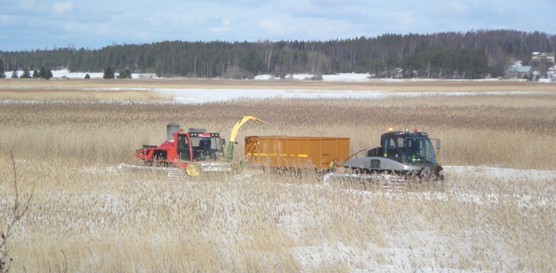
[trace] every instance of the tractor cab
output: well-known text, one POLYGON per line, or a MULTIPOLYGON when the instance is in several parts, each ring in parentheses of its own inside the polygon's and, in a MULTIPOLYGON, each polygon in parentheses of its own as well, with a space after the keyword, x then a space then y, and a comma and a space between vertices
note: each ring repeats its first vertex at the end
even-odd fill
POLYGON ((407 131, 389 131, 388 133, 384 133, 381 137, 381 148, 382 156, 405 164, 418 164, 433 165, 436 163, 435 158, 435 149, 426 132, 421 132, 415 131, 411 132, 407 131))
POLYGON ((176 152, 180 161, 190 162, 201 161, 214 161, 223 160, 224 154, 223 140, 220 137, 219 133, 207 133, 202 129, 191 129, 189 133, 181 132, 175 134, 176 152))

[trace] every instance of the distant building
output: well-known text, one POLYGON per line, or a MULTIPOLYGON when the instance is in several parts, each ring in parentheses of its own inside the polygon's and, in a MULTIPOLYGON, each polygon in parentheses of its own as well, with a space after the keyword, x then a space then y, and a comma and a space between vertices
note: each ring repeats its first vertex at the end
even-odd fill
POLYGON ((516 62, 516 63, 508 68, 506 73, 506 77, 511 78, 517 78, 522 79, 524 78, 531 79, 533 73, 533 69, 532 66, 525 66, 521 65, 521 62, 516 62))
POLYGON ((543 62, 554 63, 555 61, 555 53, 541 52, 533 52, 532 55, 532 61, 537 62, 543 62))

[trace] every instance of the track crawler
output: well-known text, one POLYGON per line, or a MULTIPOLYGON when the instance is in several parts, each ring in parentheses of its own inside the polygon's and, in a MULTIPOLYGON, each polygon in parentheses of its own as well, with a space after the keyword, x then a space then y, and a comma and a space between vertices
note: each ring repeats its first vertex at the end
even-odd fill
POLYGON ((398 184, 407 181, 427 182, 432 181, 443 181, 442 167, 436 162, 436 156, 440 148, 440 140, 434 139, 437 145, 433 145, 427 133, 415 131, 411 132, 407 130, 401 131, 394 131, 391 129, 386 133, 382 134, 381 139, 381 146, 372 149, 359 151, 351 156, 335 171, 324 176, 325 181, 336 180, 349 180, 373 182, 381 183, 386 181, 389 184, 398 184), (365 156, 359 158, 358 156, 365 151, 365 156))

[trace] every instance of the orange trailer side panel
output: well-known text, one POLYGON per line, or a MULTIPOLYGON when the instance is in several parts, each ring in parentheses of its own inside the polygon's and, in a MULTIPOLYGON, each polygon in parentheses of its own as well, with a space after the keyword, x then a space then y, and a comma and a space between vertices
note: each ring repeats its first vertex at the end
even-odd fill
POLYGON ((331 168, 334 164, 334 162, 339 163, 348 158, 350 154, 349 145, 349 138, 321 137, 297 137, 275 136, 249 136, 245 138, 245 158, 251 162, 273 167, 282 168, 313 168, 319 170, 325 170, 331 168))

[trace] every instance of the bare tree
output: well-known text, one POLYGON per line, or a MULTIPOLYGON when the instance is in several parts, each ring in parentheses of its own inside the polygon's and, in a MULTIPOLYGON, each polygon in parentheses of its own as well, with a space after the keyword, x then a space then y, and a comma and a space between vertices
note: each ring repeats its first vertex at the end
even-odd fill
POLYGON ((5 273, 10 271, 13 260, 9 252, 10 249, 8 244, 9 240, 13 235, 13 228, 26 214, 29 211, 37 180, 33 181, 30 193, 26 199, 20 196, 20 187, 18 183, 17 171, 13 152, 10 152, 13 171, 14 177, 13 176, 14 199, 13 207, 11 209, 11 216, 7 220, 6 231, 1 231, 0 250, 0 273, 5 273))

